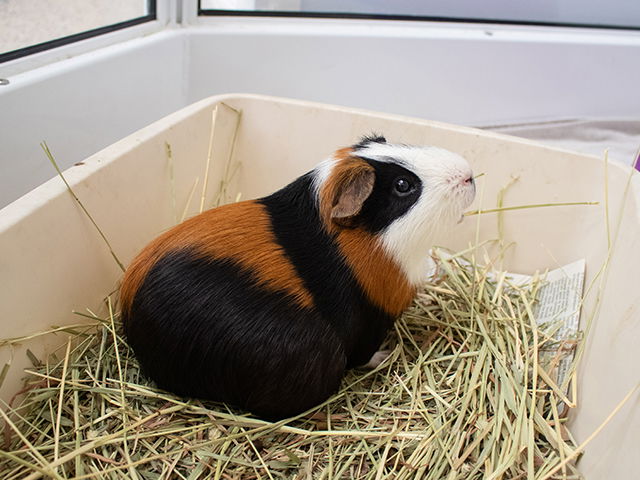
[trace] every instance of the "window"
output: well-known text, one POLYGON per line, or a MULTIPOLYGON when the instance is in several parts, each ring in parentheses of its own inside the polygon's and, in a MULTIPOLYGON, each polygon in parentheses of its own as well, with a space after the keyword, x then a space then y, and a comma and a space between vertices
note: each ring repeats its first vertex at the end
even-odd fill
POLYGON ((533 1, 519 0, 457 0, 308 0, 200 0, 199 12, 203 15, 251 15, 374 18, 500 23, 594 27, 632 29, 640 29, 640 0, 613 0, 606 2, 599 0, 537 0, 533 1))
POLYGON ((156 0, 0 0, 0 61, 6 61, 76 41, 156 19, 156 0))

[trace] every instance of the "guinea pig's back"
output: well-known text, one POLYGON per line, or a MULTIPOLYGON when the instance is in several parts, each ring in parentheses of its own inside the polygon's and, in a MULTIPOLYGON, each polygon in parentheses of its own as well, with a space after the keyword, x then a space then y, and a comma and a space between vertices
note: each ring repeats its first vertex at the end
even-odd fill
POLYGON ((148 245, 133 261, 124 275, 121 290, 121 306, 123 311, 128 310, 152 267, 169 254, 181 251, 190 251, 192 255, 218 261, 232 262, 252 272, 254 281, 267 289, 283 291, 291 295, 297 303, 305 307, 312 306, 312 299, 272 233, 270 217, 264 206, 254 201, 246 201, 209 210, 178 225, 161 235, 148 245))
POLYGON ((274 238, 268 213, 262 203, 244 202, 208 211, 173 228, 151 243, 131 264, 123 281, 121 302, 124 328, 129 342, 147 373, 162 387, 183 395, 221 400, 245 407, 266 417, 277 418, 301 411, 318 403, 338 387, 347 360, 342 346, 332 327, 315 311, 312 298, 274 238))

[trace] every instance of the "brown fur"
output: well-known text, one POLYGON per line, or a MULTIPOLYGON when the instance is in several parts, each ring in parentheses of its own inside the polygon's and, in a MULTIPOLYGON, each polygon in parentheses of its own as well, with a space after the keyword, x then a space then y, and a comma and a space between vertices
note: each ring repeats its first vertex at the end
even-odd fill
POLYGON ((228 205, 207 211, 174 227, 150 243, 133 261, 125 273, 121 289, 121 304, 124 311, 130 308, 135 295, 149 271, 157 261, 170 252, 186 248, 190 248, 206 257, 231 259, 255 274, 258 285, 271 291, 283 291, 293 296, 300 306, 309 307, 313 305, 312 297, 277 243, 271 229, 269 217, 262 205, 252 201, 228 205))
POLYGON ((351 198, 346 199, 351 215, 356 216, 373 187, 373 168, 366 161, 354 156, 352 148, 344 148, 334 153, 334 158, 338 160, 320 190, 320 211, 322 219, 328 231, 335 234, 341 252, 369 299, 377 306, 393 316, 398 315, 408 307, 415 295, 415 289, 408 281, 405 274, 397 264, 386 252, 375 235, 370 234, 359 228, 352 228, 348 220, 336 214, 336 206, 341 204, 341 199, 345 194, 351 198), (357 192, 350 191, 349 187, 363 182, 366 195, 362 195, 363 188, 356 188, 357 192), (358 204, 354 208, 353 203, 358 204))
POLYGON ((352 148, 346 148, 337 151, 333 156, 338 160, 320 191, 320 213, 322 220, 329 230, 332 230, 333 224, 349 225, 351 218, 358 214, 364 202, 373 189, 374 179, 373 167, 360 158, 352 156, 352 148))
POLYGON ((393 259, 387 254, 376 236, 365 232, 361 229, 354 229, 344 228, 338 233, 337 238, 340 249, 358 281, 370 300, 377 306, 392 315, 396 316, 403 312, 410 304, 416 293, 416 289, 408 281, 404 273, 393 259))

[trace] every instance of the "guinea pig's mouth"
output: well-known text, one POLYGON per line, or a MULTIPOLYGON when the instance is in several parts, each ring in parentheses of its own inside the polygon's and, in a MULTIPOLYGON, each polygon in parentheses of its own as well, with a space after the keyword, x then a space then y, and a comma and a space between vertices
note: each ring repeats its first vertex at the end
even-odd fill
POLYGON ((460 179, 458 184, 456 187, 456 193, 461 196, 462 202, 463 203, 462 208, 464 209, 469 207, 475 198, 476 190, 475 180, 473 174, 468 174, 460 179))
POLYGON ((475 180, 472 174, 469 174, 458 178, 453 186, 453 190, 455 197, 456 218, 459 215, 457 223, 461 223, 464 218, 464 212, 473 202, 476 192, 475 180))

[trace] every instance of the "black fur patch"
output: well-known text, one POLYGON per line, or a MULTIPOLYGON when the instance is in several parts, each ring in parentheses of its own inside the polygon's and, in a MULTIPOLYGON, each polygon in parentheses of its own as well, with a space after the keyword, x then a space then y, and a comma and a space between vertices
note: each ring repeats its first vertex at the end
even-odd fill
POLYGON ((366 136, 363 136, 359 142, 352 146, 353 150, 357 150, 365 147, 371 143, 387 143, 386 137, 375 133, 371 134, 366 136))
POLYGON ((424 187, 419 177, 407 169, 395 163, 364 159, 375 168, 375 183, 371 194, 364 203, 359 216, 360 225, 372 233, 377 233, 389 226, 392 222, 405 214, 418 200, 424 187), (400 177, 408 179, 413 188, 410 193, 400 196, 394 193, 394 183, 400 177))
POLYGON ((268 210, 277 241, 283 246, 285 253, 290 259, 305 286, 311 293, 320 316, 332 325, 343 342, 347 356, 347 365, 351 367, 365 364, 379 347, 394 319, 369 301, 357 282, 354 275, 343 259, 334 240, 322 226, 315 198, 311 192, 312 174, 307 174, 281 190, 261 200, 268 210))
POLYGON ((299 413, 323 401, 338 388, 346 366, 346 357, 341 343, 331 326, 315 312, 294 307, 295 303, 287 295, 271 293, 255 286, 250 273, 230 261, 198 257, 187 250, 168 254, 151 269, 136 296, 131 309, 131 316, 123 319, 128 340, 145 370, 161 387, 181 395, 224 401, 247 409, 266 418, 281 418, 299 413))

